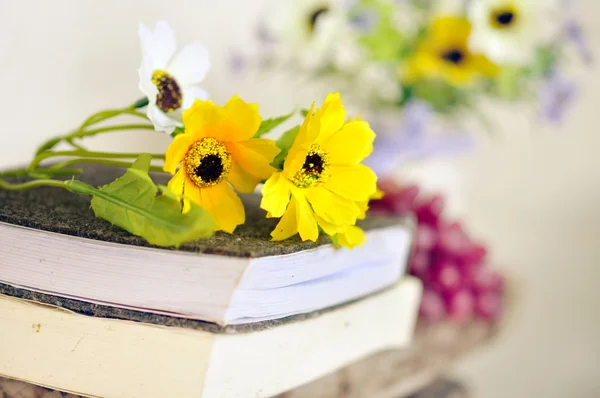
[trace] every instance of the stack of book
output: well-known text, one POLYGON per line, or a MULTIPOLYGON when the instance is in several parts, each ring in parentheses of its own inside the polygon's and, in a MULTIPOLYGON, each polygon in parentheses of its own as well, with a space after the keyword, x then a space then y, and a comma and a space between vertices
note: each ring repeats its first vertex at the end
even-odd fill
MULTIPOLYGON (((213 237, 187 244, 177 250, 153 247, 92 215, 88 199, 58 189, 47 188, 20 192, 0 191, 0 375, 85 396, 114 397, 270 397, 299 387, 377 352, 406 346, 412 338, 421 292, 420 281, 404 276, 415 224, 410 218, 389 219, 370 216, 361 225, 367 232, 367 243, 355 250, 335 249, 327 239, 307 243, 292 239, 276 243, 268 237, 274 223, 258 210, 247 215, 247 222, 232 235, 216 233, 213 237)), ((94 169, 85 177, 90 184, 100 185, 114 179, 114 169, 94 169)), ((250 194, 245 200, 249 203, 258 199, 250 194)), ((259 209, 256 203, 246 209, 259 209)))

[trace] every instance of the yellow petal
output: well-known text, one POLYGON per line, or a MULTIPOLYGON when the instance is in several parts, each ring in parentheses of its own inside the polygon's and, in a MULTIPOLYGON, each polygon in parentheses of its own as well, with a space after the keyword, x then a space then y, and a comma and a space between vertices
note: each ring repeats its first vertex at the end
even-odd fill
POLYGON ((262 121, 257 104, 244 102, 239 96, 235 95, 225 105, 224 109, 228 122, 232 124, 234 127, 231 132, 232 135, 230 141, 238 141, 250 139, 258 130, 262 121))
POLYGON ((241 168, 237 162, 232 161, 230 171, 228 176, 228 180, 235 188, 238 192, 245 193, 252 193, 255 189, 258 183, 262 180, 248 173, 241 168))
POLYGON ((319 120, 320 124, 320 132, 316 142, 320 144, 325 141, 333 134, 341 129, 345 121, 346 113, 342 103, 341 97, 339 93, 330 93, 326 98, 321 109, 317 111, 315 118, 319 120))
POLYGON ((375 134, 367 122, 361 121, 355 121, 346 124, 337 132, 330 136, 330 138, 323 142, 322 147, 324 151, 328 154, 330 164, 355 164, 360 162, 368 156, 373 150, 373 143, 375 138, 375 134))
POLYGON ((275 145, 274 141, 266 139, 252 139, 252 140, 230 143, 228 146, 232 154, 233 160, 238 163, 241 168, 247 173, 253 175, 261 180, 269 178, 276 170, 270 164, 279 150, 275 145))
POLYGON ((283 215, 278 224, 275 228, 271 233, 271 237, 276 241, 284 240, 298 233, 298 225, 296 221, 297 213, 296 199, 291 199, 289 206, 283 215))
POLYGON ((201 206, 203 205, 200 190, 194 183, 186 179, 184 185, 183 195, 185 196, 182 212, 185 213, 189 212, 191 210, 191 206, 190 202, 194 203, 201 206))
POLYGON ((211 100, 203 101, 205 100, 196 99, 190 108, 183 112, 183 121, 186 134, 193 136, 196 140, 203 137, 208 136, 220 138, 221 134, 221 126, 223 125, 225 113, 222 107, 216 106, 211 100))
POLYGON ((182 195, 184 191, 184 186, 186 181, 186 177, 184 167, 181 167, 169 181, 167 187, 173 194, 178 195, 182 195))
POLYGON ((267 180, 262 188, 262 198, 260 207, 268 212, 268 217, 281 217, 285 212, 291 197, 291 184, 282 173, 275 173, 267 180))
POLYGON ((189 148, 195 141, 191 135, 187 134, 181 134, 176 136, 167 149, 165 156, 165 160, 163 168, 164 171, 169 173, 174 174, 177 168, 177 166, 184 158, 189 148))
POLYGON ((375 193, 372 195, 371 195, 370 199, 374 200, 378 200, 383 198, 385 196, 385 192, 379 189, 376 189, 375 193))
POLYGON ((360 210, 360 213, 357 219, 362 220, 366 218, 366 215, 369 208, 369 201, 364 201, 360 202, 356 202, 360 210))
POLYGON ((315 103, 313 102, 302 124, 294 142, 288 152, 284 165, 284 171, 289 175, 293 174, 301 168, 303 164, 309 149, 319 132, 320 127, 319 120, 314 118, 314 111, 315 103))
POLYGON ((315 218, 316 218, 318 224, 327 235, 332 236, 345 229, 345 226, 338 226, 330 223, 326 221, 322 218, 315 214, 315 218))
POLYGON ((211 214, 215 221, 217 226, 217 230, 221 230, 231 234, 239 224, 243 224, 245 220, 245 213, 243 205, 240 199, 227 182, 223 182, 212 187, 200 189, 202 206, 211 214))
POLYGON ((363 230, 356 226, 350 226, 342 233, 338 233, 338 241, 340 245, 346 248, 351 249, 357 246, 361 246, 366 240, 365 234, 363 230))
POLYGON ((356 165, 340 166, 330 166, 329 171, 330 174, 324 186, 329 190, 347 199, 355 201, 367 201, 372 195, 376 193, 377 187, 377 175, 371 169, 366 166, 361 164, 356 165))
POLYGON ((480 72, 484 75, 488 77, 493 77, 497 76, 500 71, 500 68, 483 55, 472 55, 472 60, 473 68, 477 69, 480 72))
POLYGON ((318 238, 319 233, 317 223, 312 210, 307 201, 303 193, 298 190, 294 190, 292 193, 296 203, 297 209, 296 220, 300 236, 303 241, 309 240, 315 242, 318 238))
POLYGON ((306 189, 306 197, 310 203, 315 213, 327 222, 337 225, 347 225, 354 224, 360 212, 359 208, 355 202, 346 199, 328 190, 321 186, 306 189))

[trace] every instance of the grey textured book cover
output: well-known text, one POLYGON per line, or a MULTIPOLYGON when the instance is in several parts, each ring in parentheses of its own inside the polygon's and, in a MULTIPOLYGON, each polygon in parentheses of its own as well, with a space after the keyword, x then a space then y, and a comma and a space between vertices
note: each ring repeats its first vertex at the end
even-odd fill
MULTIPOLYGON (((142 246, 150 246, 142 238, 136 237, 104 220, 96 218, 90 208, 90 197, 75 194, 59 188, 39 188, 25 191, 14 191, 0 190, 0 222, 98 240, 142 246)), ((182 245, 179 250, 242 257, 259 257, 292 253, 313 248, 331 242, 323 233, 317 242, 303 242, 296 236, 281 242, 271 242, 270 233, 277 224, 278 219, 266 219, 266 212, 259 208, 260 194, 241 195, 246 211, 246 223, 239 226, 233 235, 218 232, 211 237, 182 245)), ((86 165, 81 180, 96 187, 109 183, 124 173, 124 169, 98 165, 86 165)), ((366 230, 402 224, 412 227, 413 223, 410 219, 389 218, 374 216, 370 216, 358 223, 366 230)), ((166 185, 169 176, 165 174, 151 174, 155 182, 166 185)))

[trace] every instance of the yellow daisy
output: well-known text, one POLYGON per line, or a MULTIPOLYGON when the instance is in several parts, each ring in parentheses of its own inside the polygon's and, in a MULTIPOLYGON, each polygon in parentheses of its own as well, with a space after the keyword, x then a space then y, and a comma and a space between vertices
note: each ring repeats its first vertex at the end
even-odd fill
POLYGON ((404 71, 404 80, 408 83, 426 79, 436 79, 441 78, 454 85, 468 85, 476 78, 483 76, 492 77, 497 74, 499 68, 483 55, 471 52, 468 45, 471 29, 471 25, 467 18, 448 16, 434 20, 426 36, 408 60, 406 69, 404 71))
POLYGON ((339 94, 329 94, 321 109, 314 111, 314 103, 309 111, 289 152, 284 164, 283 171, 274 173, 265 184, 262 190, 263 198, 260 206, 268 212, 267 217, 281 217, 281 220, 271 235, 274 240, 286 239, 298 233, 303 240, 317 241, 319 233, 319 227, 327 234, 332 236, 338 234, 340 243, 346 246, 354 246, 364 241, 364 234, 360 228, 354 226, 356 220, 364 216, 365 204, 376 191, 377 177, 371 169, 360 163, 372 152, 375 135, 366 121, 356 120, 347 122, 344 108, 339 94))
POLYGON ((191 107, 183 113, 185 133, 176 136, 166 152, 164 170, 175 175, 168 184, 169 190, 178 195, 184 194, 186 198, 183 205, 183 212, 188 211, 190 207, 188 199, 204 207, 214 218, 218 229, 230 233, 239 225, 245 222, 244 206, 232 187, 241 193, 251 193, 260 181, 268 179, 275 170, 270 164, 280 151, 271 139, 252 139, 262 122, 257 105, 246 103, 237 96, 233 96, 224 107, 214 105, 212 101, 196 100, 191 107))

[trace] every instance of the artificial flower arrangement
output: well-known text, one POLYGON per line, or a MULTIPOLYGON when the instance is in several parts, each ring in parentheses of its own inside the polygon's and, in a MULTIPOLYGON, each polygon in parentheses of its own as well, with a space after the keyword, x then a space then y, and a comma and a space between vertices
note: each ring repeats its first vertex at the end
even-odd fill
POLYGON ((591 57, 575 12, 575 0, 459 0, 453 6, 442 0, 292 0, 279 10, 283 15, 269 15, 260 22, 257 36, 260 47, 244 57, 236 54, 236 65, 241 65, 240 57, 248 63, 258 59, 260 68, 282 67, 296 75, 327 78, 327 84, 348 94, 351 100, 360 104, 361 109, 370 108, 379 113, 368 119, 379 135, 374 147, 389 161, 394 154, 405 157, 416 151, 433 153, 470 147, 470 141, 453 133, 464 130, 460 123, 466 118, 478 118, 488 129, 491 124, 478 108, 483 98, 514 102, 536 103, 547 120, 559 122, 574 93, 574 86, 562 72, 569 49, 575 49, 588 61, 591 57), (391 121, 377 125, 389 109, 398 113, 391 121), (438 115, 434 120, 452 126, 436 130, 429 115, 438 115), (442 135, 457 139, 430 139, 442 135))
POLYGON ((143 52, 139 87, 146 97, 125 108, 99 112, 89 117, 73 132, 49 140, 40 146, 28 167, 0 172, 0 189, 23 190, 39 187, 56 187, 92 197, 91 207, 97 217, 104 219, 157 246, 178 246, 185 242, 209 236, 215 231, 234 232, 237 226, 245 222, 244 206, 237 193, 250 193, 263 183, 261 208, 267 211, 267 217, 281 219, 271 234, 273 240, 283 240, 298 234, 302 240, 316 241, 321 232, 329 235, 333 244, 350 248, 361 244, 365 238, 363 231, 355 225, 358 219, 364 218, 370 199, 377 196, 377 177, 373 171, 361 163, 372 152, 375 135, 367 122, 357 119, 348 119, 339 94, 329 94, 319 109, 314 104, 306 111, 303 123, 284 132, 278 141, 262 137, 292 117, 295 112, 276 118, 263 120, 256 104, 248 104, 235 95, 223 106, 215 105, 200 84, 210 68, 208 53, 200 43, 192 43, 177 52, 174 33, 166 22, 159 21, 153 31, 142 24, 139 31, 143 52), (86 148, 83 142, 85 138, 109 132, 135 129, 156 130, 174 137, 164 154, 95 152, 86 148), (95 187, 74 178, 83 171, 71 166, 80 163, 100 163, 127 168, 123 176, 102 187, 95 187), (167 186, 156 185, 150 177, 149 171, 170 173, 172 177, 167 186), (97 126, 121 115, 139 119, 140 123, 97 126), (41 163, 54 157, 65 159, 45 166, 41 163), (5 177, 25 177, 25 182, 16 182, 5 177), (56 150, 59 144, 70 145, 70 150, 56 150), (153 165, 151 161, 162 161, 162 167, 153 165))

